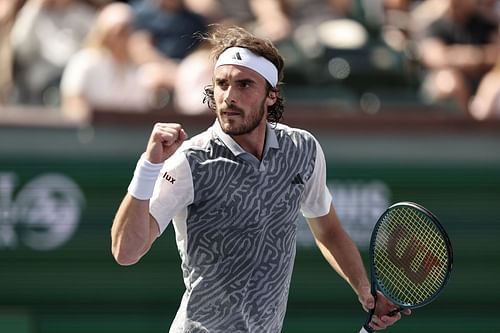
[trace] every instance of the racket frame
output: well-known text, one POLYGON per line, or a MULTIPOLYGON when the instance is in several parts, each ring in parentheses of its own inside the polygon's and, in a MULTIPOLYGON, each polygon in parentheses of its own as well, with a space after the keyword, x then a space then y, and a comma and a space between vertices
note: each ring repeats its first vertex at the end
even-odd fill
MULTIPOLYGON (((371 278, 371 292, 376 301, 377 291, 380 291, 384 296, 398 307, 400 312, 406 309, 414 309, 422 307, 432 302, 441 294, 448 282, 453 268, 453 249, 448 235, 436 216, 426 208, 416 203, 408 201, 403 201, 392 204, 380 217, 374 227, 371 236, 369 250, 370 280, 371 278), (424 301, 420 303, 412 305, 404 304, 392 298, 391 296, 384 293, 383 288, 380 288, 376 278, 376 271, 374 261, 375 244, 379 229, 386 215, 390 213, 394 208, 401 207, 399 206, 410 207, 420 212, 429 217, 438 230, 442 237, 445 244, 448 258, 446 273, 443 282, 438 291, 424 301)), ((367 332, 375 332, 369 325, 370 322, 376 308, 369 310, 369 316, 363 327, 367 332)), ((399 311, 394 311, 388 315, 393 315, 399 311)))

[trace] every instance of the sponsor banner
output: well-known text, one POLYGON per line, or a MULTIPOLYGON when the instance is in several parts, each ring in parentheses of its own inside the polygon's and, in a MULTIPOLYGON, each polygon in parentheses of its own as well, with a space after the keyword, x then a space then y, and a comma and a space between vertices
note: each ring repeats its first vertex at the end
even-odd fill
MULTIPOLYGON (((14 250, 22 245, 37 251, 50 251, 57 250, 71 240, 77 232, 85 206, 86 196, 78 184, 70 176, 60 173, 42 173, 29 180, 22 186, 18 186, 20 176, 14 172, 0 172, 0 250, 6 249, 14 250)), ((380 215, 390 204, 390 188, 383 180, 331 180, 328 185, 333 197, 337 213, 348 233, 361 248, 366 247, 369 241, 371 230, 380 215)), ((299 247, 308 248, 315 246, 313 238, 304 218, 300 216, 298 226, 297 243, 299 247)), ((102 200, 98 196, 112 196, 117 194, 114 189, 109 188, 110 193, 99 192, 88 198, 88 202, 98 202, 102 200)), ((175 181, 170 175, 166 174, 162 176, 169 181, 175 181)), ((102 228, 95 228, 98 233, 102 228)), ((110 211, 115 208, 110 207, 110 211)))
POLYGON ((43 173, 31 179, 21 188, 17 188, 18 182, 18 175, 13 172, 0 172, 0 250, 5 249, 12 250, 18 248, 21 244, 33 250, 42 251, 56 250, 70 240, 77 230, 85 203, 85 197, 79 186, 68 176, 58 173, 43 173))

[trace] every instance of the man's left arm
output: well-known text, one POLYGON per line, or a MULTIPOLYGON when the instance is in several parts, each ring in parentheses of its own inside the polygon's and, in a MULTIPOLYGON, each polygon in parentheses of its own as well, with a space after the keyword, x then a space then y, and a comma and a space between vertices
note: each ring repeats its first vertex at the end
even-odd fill
MULTIPOLYGON (((377 294, 377 303, 371 293, 371 288, 359 250, 350 237, 343 228, 332 204, 332 198, 326 185, 326 160, 322 149, 318 141, 314 139, 317 153, 315 159, 314 170, 305 185, 304 195, 301 204, 301 210, 308 222, 316 242, 323 255, 333 268, 351 285, 364 309, 368 311, 375 306, 375 311, 370 324, 375 330, 382 329, 392 324, 401 318, 400 312, 393 316, 386 316, 396 307, 381 294, 377 294)), ((409 310, 405 310, 403 314, 410 314, 409 310)))
POLYGON ((361 303, 365 309, 373 308, 373 298, 370 292, 370 285, 359 250, 343 228, 340 223, 333 206, 331 206, 329 213, 321 217, 307 218, 308 223, 315 239, 316 243, 324 257, 328 262, 337 272, 341 276, 349 283, 358 296, 361 303))
MULTIPOLYGON (((375 300, 371 293, 371 289, 370 285, 359 250, 355 244, 341 225, 333 206, 331 206, 329 213, 321 217, 307 218, 308 223, 315 239, 316 243, 324 257, 328 262, 350 285, 357 295, 360 302, 365 310, 367 311, 375 306, 375 300)), ((383 329, 393 324, 402 317, 399 313, 392 316, 385 315, 392 311, 396 307, 391 303, 381 294, 377 294, 377 308, 370 324, 376 330, 383 329)), ((409 315, 409 310, 404 313, 409 315)))

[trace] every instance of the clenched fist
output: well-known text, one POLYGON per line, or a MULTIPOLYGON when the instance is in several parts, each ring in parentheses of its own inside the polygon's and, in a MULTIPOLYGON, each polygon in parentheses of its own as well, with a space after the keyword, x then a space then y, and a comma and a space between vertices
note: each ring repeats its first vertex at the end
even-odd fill
POLYGON ((176 123, 156 123, 153 129, 147 145, 145 156, 150 163, 162 163, 172 155, 173 155, 176 151, 186 139, 187 135, 181 125, 176 123))

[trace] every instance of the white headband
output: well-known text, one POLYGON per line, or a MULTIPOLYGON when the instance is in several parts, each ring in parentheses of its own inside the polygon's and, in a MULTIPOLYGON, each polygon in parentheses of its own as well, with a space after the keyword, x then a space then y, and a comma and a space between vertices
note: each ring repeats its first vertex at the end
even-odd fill
POLYGON ((215 65, 215 68, 224 65, 239 65, 253 70, 261 75, 269 82, 271 86, 275 88, 278 82, 278 70, 274 64, 264 57, 256 55, 256 54, 245 48, 239 47, 230 47, 223 52, 219 57, 215 65))

